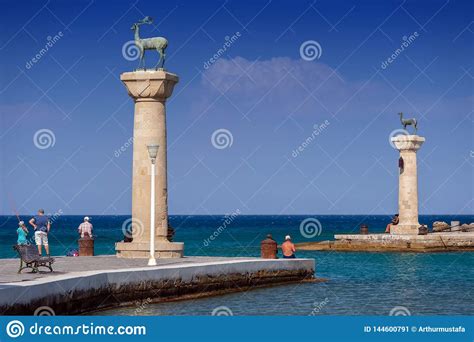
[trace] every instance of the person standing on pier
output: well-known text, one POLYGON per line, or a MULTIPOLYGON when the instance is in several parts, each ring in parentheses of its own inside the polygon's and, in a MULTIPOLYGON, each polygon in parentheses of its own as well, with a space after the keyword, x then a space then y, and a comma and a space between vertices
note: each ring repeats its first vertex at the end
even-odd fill
POLYGON ((288 234, 285 238, 285 242, 281 245, 282 252, 283 254, 283 258, 296 258, 295 253, 296 252, 295 245, 292 243, 291 238, 288 234))
POLYGON ((49 250, 48 237, 48 232, 49 234, 51 224, 49 218, 45 215, 43 209, 39 209, 37 215, 31 219, 30 218, 29 224, 34 227, 35 233, 35 241, 37 245, 39 254, 42 255, 42 246, 44 245, 45 250, 48 257, 50 254, 49 250))
POLYGON ((90 221, 90 219, 87 215, 84 219, 83 223, 80 224, 78 228, 78 232, 81 236, 81 238, 84 238, 86 236, 92 238, 92 234, 93 226, 89 221, 90 221))
POLYGON ((19 226, 17 230, 18 239, 17 240, 17 244, 20 245, 24 245, 28 244, 27 238, 26 237, 28 233, 28 230, 26 226, 25 225, 24 221, 19 221, 19 226))

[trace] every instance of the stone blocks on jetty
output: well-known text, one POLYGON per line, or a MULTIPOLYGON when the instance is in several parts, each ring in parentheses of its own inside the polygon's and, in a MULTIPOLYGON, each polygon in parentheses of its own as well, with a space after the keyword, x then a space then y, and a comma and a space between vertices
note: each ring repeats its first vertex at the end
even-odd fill
POLYGON ((381 234, 369 234, 365 235, 353 234, 341 234, 335 235, 335 241, 312 242, 297 244, 297 250, 316 250, 325 251, 330 250, 334 251, 367 252, 435 252, 458 251, 474 251, 474 232, 453 232, 449 233, 431 233, 427 235, 403 235, 381 234))

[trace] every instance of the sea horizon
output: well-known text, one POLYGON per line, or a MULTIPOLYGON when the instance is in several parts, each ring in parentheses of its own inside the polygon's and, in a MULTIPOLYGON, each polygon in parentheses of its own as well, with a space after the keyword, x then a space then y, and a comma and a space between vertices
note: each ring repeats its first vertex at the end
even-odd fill
MULTIPOLYGON (((186 246, 185 255, 230 256, 260 256, 259 244, 268 234, 272 234, 277 241, 282 242, 285 236, 289 234, 295 242, 334 240, 334 234, 359 232, 360 225, 365 224, 369 226, 369 231, 373 233, 382 233, 393 215, 370 214, 366 215, 259 215, 228 215, 169 215, 169 222, 175 231, 174 241, 184 242, 186 246), (316 231, 308 233, 301 230, 301 223, 308 218, 315 219, 319 226, 316 231), (218 236, 210 240, 210 236, 218 233, 218 236)), ((98 216, 90 215, 94 230, 96 255, 115 254, 115 243, 123 240, 124 234, 130 227, 131 215, 106 215, 98 216)), ((83 221, 83 215, 60 215, 54 218, 50 234, 51 255, 63 256, 77 248, 77 228, 83 221)), ((0 215, 0 258, 10 258, 16 256, 11 247, 16 241, 16 233, 18 218, 14 215, 0 215)), ((464 223, 474 222, 474 215, 420 215, 420 224, 426 224, 430 229, 434 221, 460 221, 464 223)), ((33 216, 20 215, 29 228, 28 219, 33 216)), ((31 228, 28 236, 31 240, 33 236, 31 228)))
MULTIPOLYGON (((207 315, 216 307, 225 303, 235 315, 308 315, 312 314, 339 315, 386 315, 395 305, 402 305, 410 309, 412 315, 453 315, 472 314, 472 299, 454 295, 458 291, 468 292, 474 279, 469 273, 474 257, 471 253, 418 253, 302 251, 296 251, 297 258, 308 258, 316 260, 316 277, 325 278, 328 282, 296 284, 188 301, 181 301, 157 304, 147 304, 144 309, 137 312, 136 305, 94 313, 100 315, 207 315), (291 293, 287 300, 282 300, 289 305, 269 305, 277 295, 285 297, 285 293, 291 293), (456 289, 438 284, 456 284, 456 289), (379 294, 383 290, 385 299, 381 302, 379 294)), ((337 233, 358 232, 361 223, 368 224, 370 233, 381 233, 390 221, 390 215, 239 215, 226 222, 226 215, 170 215, 169 221, 175 232, 174 240, 185 243, 184 256, 260 257, 260 243, 269 233, 280 244, 289 233, 294 242, 332 240, 337 233), (317 219, 321 225, 320 231, 305 232, 300 229, 300 223, 308 218, 317 219)), ((122 225, 132 216, 126 215, 110 215, 93 218, 96 255, 115 255, 115 243, 123 238, 122 225)), ((62 215, 53 224, 49 240, 53 256, 62 256, 77 248, 77 227, 82 221, 82 217, 75 215, 62 215)), ((16 257, 12 247, 16 238, 16 216, 0 216, 0 258, 11 258, 16 257)), ((457 219, 464 223, 474 222, 474 215, 420 215, 420 223, 431 225, 433 221, 441 220, 448 221, 457 219)))

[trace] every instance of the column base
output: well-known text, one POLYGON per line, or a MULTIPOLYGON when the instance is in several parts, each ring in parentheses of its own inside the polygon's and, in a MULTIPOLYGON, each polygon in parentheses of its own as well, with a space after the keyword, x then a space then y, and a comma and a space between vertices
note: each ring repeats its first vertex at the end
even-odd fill
POLYGON ((397 224, 399 225, 392 225, 390 229, 390 234, 395 235, 418 235, 420 225, 418 224, 413 224, 403 225, 397 224))
MULTIPOLYGON (((131 242, 127 243, 123 242, 117 242, 115 246, 116 254, 117 258, 132 258, 149 259, 150 255, 150 244, 145 242, 131 242)), ((182 258, 184 254, 184 243, 160 242, 155 242, 155 258, 182 258)))

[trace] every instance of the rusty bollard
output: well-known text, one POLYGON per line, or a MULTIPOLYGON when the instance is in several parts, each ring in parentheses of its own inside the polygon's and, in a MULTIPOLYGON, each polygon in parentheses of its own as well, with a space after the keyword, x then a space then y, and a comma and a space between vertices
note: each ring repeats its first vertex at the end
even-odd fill
POLYGON ((425 225, 421 225, 418 229, 418 235, 427 235, 429 231, 427 226, 425 225))
POLYGON ((89 236, 90 235, 85 235, 85 236, 81 238, 78 240, 79 248, 79 256, 94 256, 94 239, 89 236))
POLYGON ((266 259, 277 259, 277 255, 278 249, 277 242, 273 239, 271 234, 268 234, 266 238, 262 241, 261 242, 261 258, 266 259))
POLYGON ((365 235, 369 234, 368 225, 364 224, 363 223, 360 227, 360 234, 365 235))

